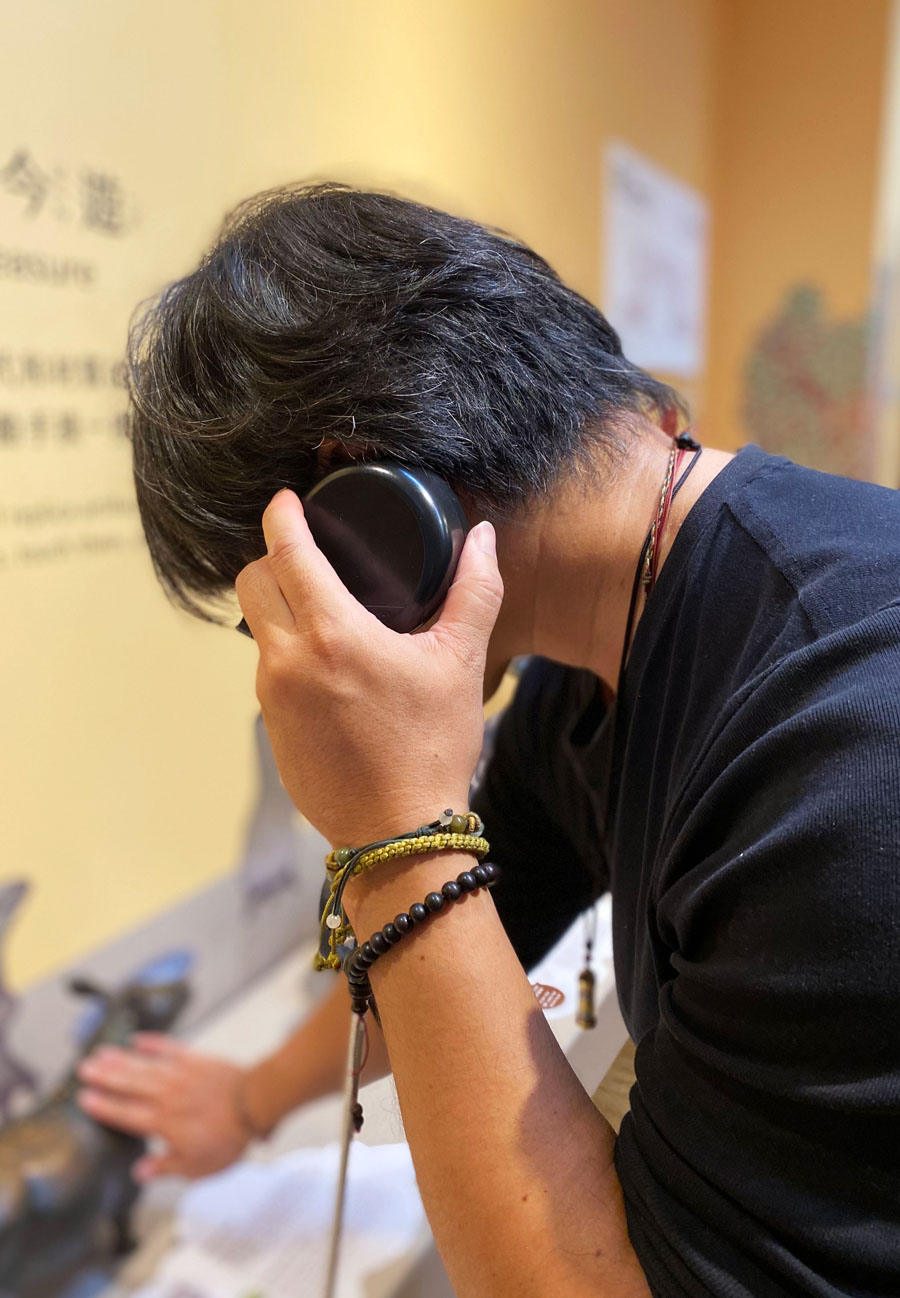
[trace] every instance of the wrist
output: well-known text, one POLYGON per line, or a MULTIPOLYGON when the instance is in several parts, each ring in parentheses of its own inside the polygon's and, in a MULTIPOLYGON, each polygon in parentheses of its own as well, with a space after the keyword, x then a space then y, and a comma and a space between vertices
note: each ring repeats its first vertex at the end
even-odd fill
POLYGON ((397 836, 410 833, 417 827, 434 822, 447 807, 465 813, 468 807, 469 787, 468 781, 462 789, 433 797, 418 796, 394 803, 388 808, 381 807, 375 812, 347 822, 340 841, 332 840, 332 848, 348 847, 355 848, 369 843, 392 839, 397 836))
POLYGON ((268 1103, 267 1068, 268 1060, 263 1060, 257 1065, 243 1069, 237 1076, 232 1095, 232 1104, 237 1121, 249 1140, 268 1140, 283 1115, 271 1111, 272 1105, 268 1103))

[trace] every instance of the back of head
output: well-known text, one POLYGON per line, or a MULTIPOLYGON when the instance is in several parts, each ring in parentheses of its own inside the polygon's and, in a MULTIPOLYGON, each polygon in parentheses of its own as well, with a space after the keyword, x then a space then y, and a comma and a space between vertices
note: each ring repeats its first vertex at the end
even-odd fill
POLYGON ((210 616, 209 600, 228 591, 241 568, 264 551, 260 520, 268 500, 284 485, 303 493, 321 476, 320 448, 335 442, 349 454, 431 469, 450 483, 469 507, 497 521, 550 490, 562 474, 596 462, 598 445, 614 450, 626 418, 680 404, 672 391, 626 360, 617 335, 599 311, 563 283, 542 257, 499 232, 401 198, 331 184, 272 190, 245 203, 227 220, 215 246, 194 272, 171 286, 146 310, 132 331, 130 377, 135 478, 142 520, 157 573, 174 600, 201 616, 210 616))

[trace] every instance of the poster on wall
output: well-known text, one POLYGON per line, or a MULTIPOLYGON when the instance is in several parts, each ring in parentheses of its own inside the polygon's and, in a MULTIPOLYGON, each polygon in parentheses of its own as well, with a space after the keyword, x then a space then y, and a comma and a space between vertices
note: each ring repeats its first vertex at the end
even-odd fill
POLYGON ((647 370, 687 379, 699 377, 704 367, 709 219, 708 202, 696 191, 622 142, 613 142, 607 147, 605 159, 605 186, 604 311, 621 336, 626 356, 647 370))

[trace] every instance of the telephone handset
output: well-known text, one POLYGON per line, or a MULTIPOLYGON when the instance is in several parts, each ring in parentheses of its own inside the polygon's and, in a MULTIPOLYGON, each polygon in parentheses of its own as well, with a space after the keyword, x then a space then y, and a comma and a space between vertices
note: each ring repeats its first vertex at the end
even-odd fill
MULTIPOLYGON (((332 472, 315 485, 303 499, 304 512, 314 539, 350 592, 383 623, 399 633, 412 632, 429 621, 443 603, 454 576, 468 527, 462 506, 451 488, 430 470, 411 470, 393 463, 352 464, 332 472)), ((245 620, 236 628, 250 636, 245 620)))

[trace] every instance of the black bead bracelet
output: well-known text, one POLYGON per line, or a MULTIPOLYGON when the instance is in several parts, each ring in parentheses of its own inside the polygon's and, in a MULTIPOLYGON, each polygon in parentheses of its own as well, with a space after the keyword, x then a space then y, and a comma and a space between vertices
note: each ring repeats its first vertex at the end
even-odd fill
POLYGON ((368 971, 378 958, 386 953, 416 926, 442 911, 448 903, 454 903, 467 894, 484 887, 491 887, 499 879, 500 869, 492 863, 483 863, 475 866, 443 884, 440 891, 430 892, 421 903, 417 902, 410 906, 408 912, 402 912, 348 954, 342 965, 349 982, 353 1012, 362 1015, 366 1013, 372 1000, 372 991, 368 971))

